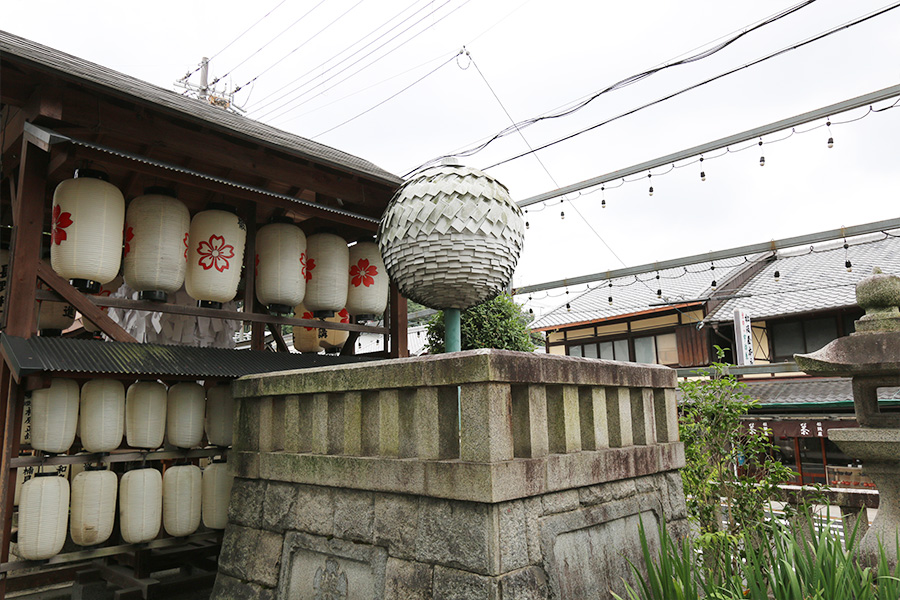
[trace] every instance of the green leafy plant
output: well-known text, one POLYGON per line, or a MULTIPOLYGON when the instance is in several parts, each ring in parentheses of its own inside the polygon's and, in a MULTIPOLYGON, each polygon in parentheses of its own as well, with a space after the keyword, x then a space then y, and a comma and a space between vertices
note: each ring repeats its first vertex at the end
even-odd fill
MULTIPOLYGON (((490 300, 461 312, 461 350, 467 350, 481 348, 494 348, 529 352, 534 351, 536 343, 543 343, 540 334, 531 332, 528 327, 530 319, 509 294, 501 294, 490 300)), ((445 336, 443 311, 435 314, 427 324, 427 345, 429 353, 434 354, 445 352, 444 342, 445 336)))
MULTIPOLYGON (((689 538, 676 542, 668 533, 664 523, 660 527, 661 550, 658 558, 650 551, 643 528, 639 532, 646 572, 631 563, 631 569, 637 581, 636 587, 625 583, 627 600, 698 600, 702 598, 713 600, 874 600, 900 600, 900 564, 891 569, 884 547, 880 545, 877 569, 862 565, 858 559, 855 531, 846 539, 846 549, 839 538, 826 524, 813 525, 813 519, 807 519, 807 531, 799 531, 776 521, 771 521, 764 525, 766 543, 757 545, 748 538, 751 532, 744 532, 745 559, 718 573, 711 571, 698 559, 699 549, 689 538)), ((618 600, 625 600, 620 596, 613 594, 618 600)))
MULTIPOLYGON (((766 432, 749 430, 741 424, 741 419, 756 402, 743 392, 747 385, 728 374, 728 365, 718 361, 712 363, 710 376, 680 382, 682 397, 680 425, 680 436, 685 445, 686 466, 681 470, 689 517, 698 531, 697 546, 702 549, 708 568, 723 572, 740 559, 743 546, 748 540, 757 546, 762 538, 770 501, 779 493, 778 485, 789 479, 792 474, 789 468, 773 458, 773 448, 766 432)), ((719 361, 724 357, 724 350, 716 346, 719 361)))

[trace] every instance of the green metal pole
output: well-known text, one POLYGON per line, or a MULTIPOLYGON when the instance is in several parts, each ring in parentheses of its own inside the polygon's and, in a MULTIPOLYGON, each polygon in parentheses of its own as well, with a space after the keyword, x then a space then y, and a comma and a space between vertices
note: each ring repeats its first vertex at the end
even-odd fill
POLYGON ((444 309, 445 339, 445 352, 457 352, 461 350, 461 324, 460 309, 444 309))

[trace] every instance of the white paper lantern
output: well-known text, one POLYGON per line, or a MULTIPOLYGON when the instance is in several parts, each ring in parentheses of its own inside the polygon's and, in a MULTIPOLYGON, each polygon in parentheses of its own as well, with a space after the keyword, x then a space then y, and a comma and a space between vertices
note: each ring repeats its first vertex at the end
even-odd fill
POLYGON ((383 214, 378 231, 378 242, 388 273, 403 296, 435 309, 465 309, 490 299, 502 291, 510 281, 523 245, 525 228, 521 209, 512 201, 506 188, 494 178, 478 170, 456 165, 446 165, 425 170, 408 179, 397 191, 383 214))
MULTIPOLYGON (((293 345, 296 351, 303 353, 317 353, 321 351, 319 334, 324 331, 316 327, 292 326, 293 345)), ((296 306, 294 311, 295 317, 303 319, 314 319, 315 317, 312 312, 307 310, 303 304, 296 306)))
POLYGON ((229 471, 227 464, 223 462, 214 462, 203 470, 202 481, 202 518, 204 526, 210 529, 224 529, 227 524, 228 509, 234 477, 229 471))
POLYGON ((118 448, 121 443, 124 429, 125 399, 125 387, 120 381, 109 379, 97 379, 85 383, 81 391, 80 436, 84 449, 90 452, 109 452, 118 448))
POLYGON ((182 382, 172 386, 168 391, 166 416, 167 424, 167 438, 169 443, 175 446, 185 448, 191 448, 200 444, 203 436, 206 397, 204 388, 199 384, 192 382, 182 382))
POLYGON ((167 468, 163 477, 163 522, 165 530, 171 536, 180 537, 189 535, 196 531, 199 526, 201 517, 201 471, 196 465, 182 465, 167 468))
POLYGON ((38 300, 36 311, 38 315, 37 327, 43 336, 58 336, 63 331, 71 327, 74 323, 76 311, 71 305, 65 303, 49 301, 44 301, 38 300))
POLYGON ((301 256, 305 261, 306 237, 301 229, 288 220, 288 222, 275 222, 260 228, 256 237, 256 288, 257 298, 273 313, 291 313, 294 307, 304 299, 306 285, 305 275, 302 271, 301 256))
POLYGON ((116 187, 108 182, 106 174, 96 171, 80 170, 75 172, 75 178, 63 181, 57 186, 53 198, 51 240, 51 267, 61 276, 69 279, 76 288, 89 293, 97 293, 101 284, 111 281, 118 274, 120 266, 125 208, 124 197, 116 187))
POLYGON ((111 535, 115 519, 118 478, 113 471, 88 469, 75 476, 71 485, 71 515, 70 534, 74 543, 83 546, 95 545, 105 542, 111 535))
POLYGON ((133 289, 140 292, 140 299, 165 302, 168 294, 176 292, 184 284, 190 225, 190 215, 186 206, 176 198, 174 190, 158 187, 152 187, 145 190, 145 194, 133 200, 129 205, 126 215, 124 239, 124 274, 126 283, 133 289))
POLYGON ((127 543, 140 543, 153 540, 159 533, 161 523, 162 503, 162 476, 158 470, 148 467, 129 471, 121 477, 119 495, 120 529, 123 540, 127 543))
POLYGON ((60 552, 65 542, 68 522, 69 502, 69 481, 52 473, 40 473, 38 476, 25 482, 22 487, 19 508, 18 555, 25 560, 44 560, 54 556, 60 552))
POLYGON ((236 294, 242 268, 246 235, 246 226, 235 214, 222 210, 213 209, 197 213, 191 221, 185 285, 187 293, 204 307, 221 308, 221 304, 232 300, 236 294))
POLYGON ((219 385, 209 389, 207 393, 206 416, 206 432, 209 443, 216 446, 227 447, 232 446, 233 430, 233 420, 234 404, 230 385, 219 385))
POLYGON ((345 307, 348 293, 349 252, 345 239, 330 233, 318 233, 307 237, 307 261, 306 268, 307 285, 303 305, 318 318, 328 317, 345 307))
MULTIPOLYGON (((101 285, 98 293, 93 295, 104 297, 108 297, 117 292, 124 282, 123 276, 119 275, 110 282, 101 285)), ((94 333, 99 332, 100 328, 90 320, 83 317, 82 320, 82 324, 85 330, 94 333)), ((108 307, 101 307, 101 311, 105 313, 108 311, 108 307)))
POLYGON ((33 448, 51 453, 64 453, 70 448, 74 441, 78 416, 79 396, 79 386, 73 379, 53 379, 49 388, 32 391, 32 423, 31 444, 33 448))
MULTIPOLYGON (((339 352, 349 337, 349 332, 347 331, 332 329, 319 330, 319 345, 327 352, 339 352)), ((350 323, 350 315, 346 308, 344 308, 333 316, 326 319, 324 321, 335 323, 350 323)))
POLYGON ((132 447, 153 449, 161 446, 164 440, 166 423, 167 399, 167 390, 164 384, 157 382, 137 382, 129 386, 126 396, 125 417, 125 434, 127 444, 132 447))
POLYGON ((389 279, 378 246, 372 242, 359 242, 349 248, 350 261, 348 291, 346 308, 351 315, 358 317, 373 319, 383 314, 387 306, 389 290, 389 279))

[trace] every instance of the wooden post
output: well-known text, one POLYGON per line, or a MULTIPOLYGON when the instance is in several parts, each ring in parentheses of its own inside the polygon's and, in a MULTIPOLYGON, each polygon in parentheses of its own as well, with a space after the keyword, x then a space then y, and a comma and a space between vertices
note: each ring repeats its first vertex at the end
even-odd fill
POLYGON ((389 309, 390 325, 390 358, 401 358, 409 356, 407 334, 408 325, 407 310, 407 302, 405 297, 401 296, 395 284, 391 283, 390 288, 390 305, 389 309))
MULTIPOLYGON (((0 535, 0 563, 8 562, 14 504, 14 490, 16 479, 15 469, 10 467, 12 457, 17 456, 19 452, 21 427, 24 403, 24 389, 16 384, 10 375, 9 367, 2 361, 2 375, 0 375, 0 384, 6 393, 2 454, 0 458, 0 491, 2 495, 0 499, 0 526, 2 526, 2 535, 0 535)), ((0 580, 0 600, 6 597, 6 573, 0 580)))
POLYGON ((46 199, 46 171, 50 154, 30 142, 27 135, 23 142, 16 201, 13 217, 13 232, 9 267, 8 300, 4 313, 6 334, 29 339, 36 332, 35 291, 37 284, 37 269, 41 254, 42 232, 46 199))

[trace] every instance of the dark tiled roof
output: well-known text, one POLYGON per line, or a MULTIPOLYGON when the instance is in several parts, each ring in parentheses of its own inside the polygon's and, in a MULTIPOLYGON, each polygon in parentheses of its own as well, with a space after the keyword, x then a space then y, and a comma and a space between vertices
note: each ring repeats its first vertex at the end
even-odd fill
POLYGON ((881 267, 885 273, 900 273, 900 232, 895 231, 888 234, 873 234, 848 241, 849 247, 845 250, 841 241, 818 247, 813 251, 807 250, 778 253, 778 258, 766 266, 740 289, 739 294, 747 296, 726 301, 707 316, 706 321, 732 321, 735 307, 743 309, 755 320, 778 316, 856 306, 855 287, 858 282, 872 273, 873 267, 881 267), (845 261, 849 258, 852 264, 852 272, 846 272, 845 261), (780 280, 776 282, 774 276, 776 269, 780 274, 780 280))
POLYGON ((743 257, 715 262, 715 271, 710 270, 708 265, 695 265, 688 268, 667 269, 659 271, 660 279, 656 279, 656 273, 649 273, 637 276, 612 279, 613 288, 609 288, 607 280, 597 283, 595 287, 568 301, 571 309, 567 310, 565 303, 539 318, 530 326, 534 329, 558 326, 623 316, 649 310, 653 304, 705 298, 712 292, 710 286, 714 278, 720 285, 739 268, 747 264, 743 257), (662 291, 662 299, 657 296, 657 289, 662 291), (609 296, 613 296, 613 305, 608 302, 609 296))
POLYGON ((61 78, 91 84, 120 96, 127 96, 137 104, 151 104, 161 109, 176 113, 183 118, 228 133, 326 165, 349 171, 392 186, 402 183, 400 178, 363 159, 261 123, 234 113, 217 108, 205 102, 187 97, 102 66, 39 44, 0 30, 0 55, 5 61, 12 57, 54 71, 61 78))
MULTIPOLYGON (((776 405, 843 405, 852 406, 853 402, 851 379, 847 378, 811 378, 809 379, 785 380, 774 379, 762 381, 747 381, 746 393, 752 398, 757 399, 762 407, 776 405)), ((900 401, 900 388, 896 387, 878 388, 878 396, 880 401, 900 401)))
POLYGON ((252 374, 318 367, 370 360, 363 357, 288 353, 113 342, 67 338, 37 337, 27 339, 1 334, 0 341, 3 352, 17 377, 39 372, 70 373, 88 373, 141 376, 146 375, 195 379, 220 378, 230 379, 252 374))

